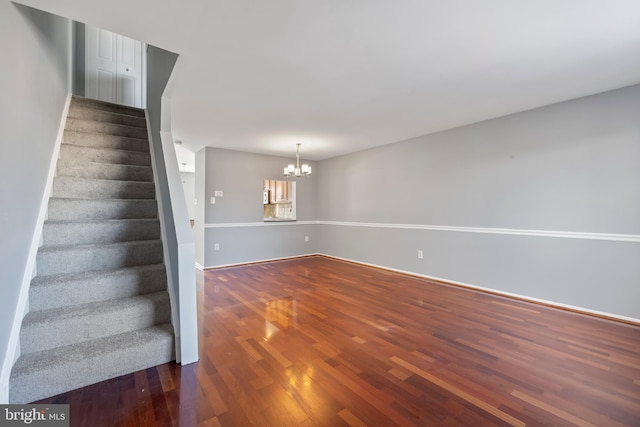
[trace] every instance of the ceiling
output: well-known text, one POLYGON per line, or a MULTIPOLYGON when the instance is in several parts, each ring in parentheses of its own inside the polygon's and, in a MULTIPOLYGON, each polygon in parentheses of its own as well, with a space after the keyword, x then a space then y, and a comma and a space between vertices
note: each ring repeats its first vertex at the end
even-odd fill
POLYGON ((319 160, 604 91, 640 83, 640 2, 636 0, 396 0, 276 0, 270 1, 216 0, 111 0, 107 2, 80 0, 21 0, 25 4, 132 37, 180 54, 167 94, 171 97, 173 138, 183 141, 182 147, 192 152, 210 146, 292 157, 297 142, 302 142, 301 158, 319 160))

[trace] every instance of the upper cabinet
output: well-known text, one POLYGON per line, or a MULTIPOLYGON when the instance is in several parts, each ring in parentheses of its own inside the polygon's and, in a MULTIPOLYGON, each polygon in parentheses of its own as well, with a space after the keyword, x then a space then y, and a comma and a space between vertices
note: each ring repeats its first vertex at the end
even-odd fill
POLYGON ((264 221, 291 221, 296 219, 295 196, 295 182, 290 181, 268 180, 263 180, 263 201, 264 221))
POLYGON ((293 188, 293 182, 288 181, 268 180, 264 180, 263 186, 264 188, 265 194, 267 194, 266 203, 270 204, 275 203, 288 202, 292 200, 293 188))

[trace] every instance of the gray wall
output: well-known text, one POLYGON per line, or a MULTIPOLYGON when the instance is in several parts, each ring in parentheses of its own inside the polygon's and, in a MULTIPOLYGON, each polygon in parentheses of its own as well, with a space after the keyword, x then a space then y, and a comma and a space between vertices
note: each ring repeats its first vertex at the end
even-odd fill
POLYGON ((265 223, 264 225, 258 226, 217 227, 205 228, 205 266, 209 267, 236 264, 305 255, 316 253, 317 231, 317 225, 313 224, 291 223, 265 223), (219 251, 214 250, 214 243, 219 243, 219 251), (309 236, 309 242, 305 242, 305 236, 309 236))
POLYGON ((492 289, 640 319, 640 243, 618 241, 481 233, 468 231, 435 231, 419 226, 446 226, 626 234, 640 235, 640 86, 634 86, 483 122, 320 162, 317 168, 318 190, 319 252, 326 254, 437 277, 492 289), (417 260, 417 250, 424 250, 424 259, 417 260))
POLYGON ((3 58, 0 74, 0 127, 1 131, 0 157, 0 357, 4 361, 7 353, 9 336, 17 306, 18 297, 45 187, 51 160, 67 96, 70 90, 70 45, 71 25, 68 20, 3 0, 0 4, 0 48, 3 58))
MULTIPOLYGON (((206 267, 315 253, 317 238, 315 234, 316 225, 303 222, 316 220, 317 183, 315 175, 297 180, 296 196, 297 200, 297 222, 286 224, 264 223, 262 197, 264 179, 285 179, 282 175, 283 168, 292 158, 271 156, 214 148, 206 148, 196 154, 196 197, 198 201, 196 212, 197 236, 203 229, 204 241, 199 249, 196 240, 196 260, 206 267), (215 205, 210 203, 210 199, 218 189, 223 191, 223 197, 217 197, 215 205), (220 250, 214 251, 214 243, 219 243, 220 250), (202 223, 198 224, 199 215, 203 218, 202 223), (305 236, 309 236, 309 241, 305 243, 305 236), (249 225, 237 226, 238 222, 249 225)), ((309 162, 310 166, 315 167, 315 163, 309 162)))

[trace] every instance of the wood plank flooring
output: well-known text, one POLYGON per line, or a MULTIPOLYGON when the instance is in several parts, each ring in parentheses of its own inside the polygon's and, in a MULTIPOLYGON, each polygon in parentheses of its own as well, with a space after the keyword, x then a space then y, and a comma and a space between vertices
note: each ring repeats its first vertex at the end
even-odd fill
POLYGON ((200 362, 184 367, 169 363, 47 399, 39 403, 70 403, 72 426, 515 426, 640 426, 640 327, 587 316, 464 289, 432 283, 423 279, 319 256, 207 271, 199 279, 199 306, 200 362))

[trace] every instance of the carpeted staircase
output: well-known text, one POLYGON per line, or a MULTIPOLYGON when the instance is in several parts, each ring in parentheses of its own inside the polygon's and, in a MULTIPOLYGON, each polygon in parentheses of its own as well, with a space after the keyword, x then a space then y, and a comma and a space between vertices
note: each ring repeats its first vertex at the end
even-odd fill
POLYGON ((29 311, 23 321, 20 336, 21 355, 13 368, 10 381, 10 403, 25 403, 174 360, 174 339, 166 275, 145 118, 142 110, 74 97, 71 102, 43 233, 43 241, 37 255, 37 274, 32 281, 29 296, 29 311))

